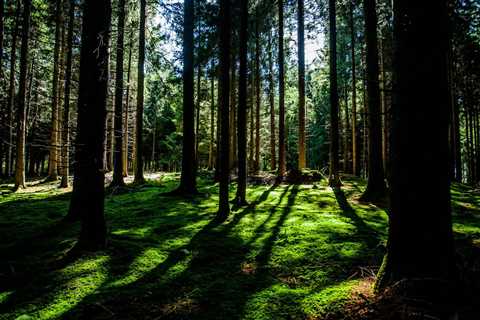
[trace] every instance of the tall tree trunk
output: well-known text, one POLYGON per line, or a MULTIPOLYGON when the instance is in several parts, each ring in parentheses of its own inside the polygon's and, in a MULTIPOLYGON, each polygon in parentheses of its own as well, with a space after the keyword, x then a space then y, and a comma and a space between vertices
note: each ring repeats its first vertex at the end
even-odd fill
POLYGON ((416 299, 431 301, 432 297, 443 298, 441 303, 450 301, 456 274, 455 268, 451 211, 448 148, 448 124, 449 120, 447 71, 448 21, 446 1, 412 2, 397 0, 394 4, 394 74, 391 143, 391 187, 387 254, 380 272, 377 287, 381 288, 405 280, 408 285, 400 286, 406 290, 406 296, 414 295, 416 299), (428 188, 418 180, 429 181, 428 188))
POLYGON ((298 37, 297 35, 298 41, 298 85, 299 95, 298 100, 299 108, 298 110, 299 114, 298 123, 299 121, 298 156, 298 169, 301 170, 306 167, 306 143, 305 120, 305 50, 304 27, 304 0, 298 0, 298 37))
POLYGON ((221 97, 221 137, 220 158, 220 180, 219 203, 219 209, 217 214, 217 218, 220 222, 226 220, 230 212, 229 201, 229 150, 230 146, 229 127, 229 102, 230 80, 229 72, 230 68, 230 55, 231 27, 230 0, 220 0, 220 20, 219 24, 220 42, 220 65, 221 87, 222 92, 221 97))
POLYGON ((341 183, 338 171, 339 167, 339 120, 338 109, 339 102, 337 76, 337 46, 336 41, 337 37, 336 32, 336 0, 329 0, 329 4, 330 42, 330 51, 329 55, 330 61, 330 115, 331 119, 330 130, 330 162, 329 183, 331 187, 339 187, 341 183))
POLYGON ((345 116, 345 125, 344 146, 344 172, 349 173, 351 172, 350 157, 350 120, 349 107, 348 102, 349 104, 348 97, 349 97, 348 92, 347 86, 346 84, 348 80, 346 78, 344 90, 345 116))
POLYGON ((82 224, 78 245, 81 249, 94 250, 103 248, 106 244, 106 225, 104 215, 104 185, 103 154, 105 132, 108 77, 108 48, 110 33, 111 11, 111 5, 109 0, 85 0, 84 5, 82 31, 82 45, 80 55, 80 67, 77 133, 74 189, 71 204, 80 215, 82 224))
POLYGON ((128 176, 129 160, 128 155, 129 157, 129 130, 130 108, 130 89, 132 57, 133 37, 133 32, 130 30, 128 47, 129 49, 128 56, 127 79, 126 97, 125 102, 124 132, 123 163, 123 176, 126 177, 128 176))
POLYGON ((53 63, 52 95, 52 104, 51 127, 50 137, 49 156, 49 167, 48 180, 55 181, 58 179, 58 150, 59 142, 58 144, 59 123, 58 119, 59 113, 59 78, 61 43, 62 15, 62 0, 56 0, 56 14, 55 41, 53 63))
POLYGON ((15 183, 15 189, 24 188, 26 187, 25 178, 25 142, 26 120, 25 104, 26 96, 27 73, 28 65, 29 38, 30 26, 31 0, 24 0, 23 3, 22 36, 20 56, 20 68, 19 89, 17 107, 17 129, 16 160, 15 183))
POLYGON ((21 4, 20 0, 16 0, 15 20, 15 24, 12 35, 11 44, 10 61, 9 85, 7 102, 8 106, 8 148, 6 166, 6 175, 11 177, 13 169, 13 147, 14 145, 13 140, 14 118, 15 94, 15 75, 17 56, 17 41, 19 30, 21 8, 21 4))
POLYGON ((135 147, 135 170, 134 183, 138 184, 142 184, 145 182, 143 165, 143 121, 144 99, 144 81, 145 73, 144 75, 145 53, 145 36, 146 4, 146 0, 140 0, 140 13, 139 36, 139 44, 137 80, 137 99, 136 122, 136 131, 135 136, 136 140, 135 147))
POLYGON ((359 175, 360 163, 360 158, 359 154, 358 141, 357 116, 357 91, 356 62, 355 50, 356 42, 356 36, 354 16, 354 4, 353 0, 350 3, 350 22, 351 43, 352 79, 352 172, 355 176, 359 175))
POLYGON ((380 102, 379 73, 379 59, 377 44, 377 22, 376 5, 375 0, 364 0, 365 27, 366 47, 367 85, 368 107, 369 146, 368 184, 361 200, 377 202, 383 199, 386 195, 386 187, 382 154, 382 127, 380 102))
POLYGON ((124 146, 123 137, 123 101, 124 79, 124 43, 125 9, 125 0, 118 0, 117 23, 116 61, 115 98, 115 103, 114 107, 115 111, 114 116, 114 165, 112 184, 110 185, 116 187, 125 185, 123 171, 123 150, 124 146))
POLYGON ((194 0, 184 0, 184 22, 183 45, 183 133, 182 166, 181 180, 180 185, 177 191, 181 193, 189 194, 193 194, 197 193, 196 184, 195 136, 194 117, 194 112, 195 108, 194 101, 194 45, 193 41, 194 17, 194 0))
POLYGON ((201 76, 202 70, 200 62, 197 66, 197 87, 196 91, 197 93, 197 97, 195 109, 196 109, 195 122, 195 149, 196 169, 198 169, 200 164, 199 161, 200 161, 199 156, 199 145, 200 141, 199 137, 200 123, 200 118, 201 96, 201 76))
POLYGON ((67 188, 69 184, 68 180, 70 163, 69 159, 70 141, 70 101, 71 83, 72 71, 73 41, 73 35, 75 20, 75 0, 70 0, 69 5, 69 15, 67 37, 67 45, 65 79, 64 102, 64 110, 63 121, 64 125, 63 132, 62 156, 63 160, 63 168, 61 184, 61 188, 67 188))
POLYGON ((260 56, 261 52, 260 47, 259 23, 260 18, 257 13, 255 25, 255 86, 256 100, 255 123, 255 148, 254 171, 257 173, 260 169, 260 120, 261 98, 261 75, 260 56))
POLYGON ((210 171, 214 168, 215 156, 214 158, 215 132, 215 84, 214 67, 214 63, 212 58, 211 73, 212 71, 211 84, 211 99, 210 122, 210 133, 209 156, 208 167, 210 171))
POLYGON ((248 74, 247 67, 248 35, 248 0, 241 0, 241 10, 239 54, 240 65, 239 76, 239 99, 237 116, 238 156, 238 173, 236 199, 235 202, 237 206, 242 206, 247 204, 246 198, 247 176, 247 127, 246 123, 247 111, 247 78, 248 74))
POLYGON ((235 124, 236 95, 236 88, 235 86, 237 69, 236 71, 236 58, 234 52, 232 55, 231 72, 230 95, 230 100, 229 133, 230 140, 229 159, 229 166, 230 170, 233 170, 235 166, 235 149, 236 145, 235 124))
POLYGON ((270 151, 271 157, 270 166, 272 171, 276 170, 277 165, 276 162, 276 136, 275 113, 275 103, 274 82, 273 59, 273 55, 272 53, 273 49, 271 33, 269 33, 268 50, 269 78, 269 93, 270 115, 270 151))
POLYGON ((285 87, 284 54, 284 11, 283 0, 278 0, 278 18, 279 22, 278 29, 278 40, 279 46, 278 50, 279 94, 279 163, 278 174, 281 178, 285 175, 286 169, 286 156, 285 133, 285 87))

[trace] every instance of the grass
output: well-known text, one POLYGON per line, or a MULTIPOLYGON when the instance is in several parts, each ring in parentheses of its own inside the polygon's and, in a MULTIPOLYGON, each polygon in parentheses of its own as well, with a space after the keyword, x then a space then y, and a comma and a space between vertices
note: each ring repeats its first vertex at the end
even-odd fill
MULTIPOLYGON (((68 209, 69 193, 58 189, 52 184, 39 184, 22 193, 6 193, 5 187, 0 186, 0 239, 0 319, 143 319, 319 319, 340 311, 359 288, 370 282, 383 257, 388 221, 386 212, 372 205, 358 203, 356 199, 365 186, 361 180, 346 180, 342 192, 333 193, 325 181, 307 185, 253 185, 248 188, 249 206, 232 213, 226 222, 219 225, 212 222, 217 209, 218 187, 206 178, 200 179, 200 189, 205 195, 188 199, 161 195, 173 189, 179 178, 174 174, 166 174, 142 188, 129 187, 125 193, 107 196, 105 202, 109 233, 109 247, 104 251, 73 258, 67 254, 75 243, 79 230, 79 225, 64 226, 58 223, 68 209)), ((454 227, 457 238, 472 243, 478 243, 480 236, 480 197, 463 185, 454 185, 452 192, 454 199, 454 227)))

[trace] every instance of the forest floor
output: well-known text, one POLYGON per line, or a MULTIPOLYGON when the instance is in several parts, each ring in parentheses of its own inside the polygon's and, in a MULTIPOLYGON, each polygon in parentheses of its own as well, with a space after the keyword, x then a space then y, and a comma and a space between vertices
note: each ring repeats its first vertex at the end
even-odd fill
MULTIPOLYGON (((249 206, 233 212, 224 224, 211 223, 217 211, 218 187, 206 175, 199 179, 201 196, 188 199, 162 195, 176 186, 179 176, 174 174, 149 175, 149 183, 141 187, 130 186, 121 192, 109 191, 105 200, 109 235, 109 248, 98 253, 72 257, 67 253, 75 243, 80 224, 66 225, 58 223, 67 211, 71 190, 59 190, 56 184, 33 182, 28 190, 11 194, 6 184, 0 186, 0 319, 326 319, 346 318, 345 311, 370 299, 375 274, 378 269, 385 250, 388 220, 385 211, 373 205, 360 203, 356 200, 365 186, 362 180, 350 178, 345 181, 341 192, 333 192, 324 181, 307 184, 268 184, 250 185, 248 189, 249 206)), ((454 185, 452 190, 454 210, 454 229, 464 270, 478 273, 480 262, 480 194, 462 185, 454 185)))

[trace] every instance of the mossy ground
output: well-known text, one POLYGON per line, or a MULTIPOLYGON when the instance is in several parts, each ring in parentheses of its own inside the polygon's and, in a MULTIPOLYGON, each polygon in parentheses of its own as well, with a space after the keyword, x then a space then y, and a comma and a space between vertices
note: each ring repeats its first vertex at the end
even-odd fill
MULTIPOLYGON (((344 182, 343 192, 333 193, 325 181, 306 185, 253 185, 248 188, 249 207, 233 212, 224 224, 211 223, 217 211, 218 186, 205 177, 199 180, 202 196, 188 199, 161 195, 174 188, 178 181, 178 175, 166 174, 142 187, 130 187, 118 194, 109 193, 105 200, 109 234, 108 250, 73 258, 68 253, 75 243, 79 230, 79 224, 66 226, 58 223, 68 209, 69 192, 55 188, 54 184, 39 184, 25 192, 0 195, 0 319, 15 319, 23 315, 36 319, 318 319, 340 311, 358 289, 368 290, 384 253, 388 219, 384 211, 372 205, 362 204, 355 200, 364 188, 362 180, 350 179, 344 182)), ((480 197, 464 186, 456 185, 453 189, 456 237, 476 245, 480 240, 480 197)), ((235 190, 232 184, 232 198, 235 190)))

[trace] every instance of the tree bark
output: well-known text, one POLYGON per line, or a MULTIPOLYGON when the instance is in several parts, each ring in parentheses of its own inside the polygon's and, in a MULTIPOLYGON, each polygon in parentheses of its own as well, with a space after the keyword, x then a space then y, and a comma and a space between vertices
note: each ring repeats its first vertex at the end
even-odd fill
POLYGON ((80 70, 77 132, 74 189, 70 206, 75 206, 74 210, 78 212, 81 219, 81 231, 77 246, 83 249, 95 251, 106 246, 106 225, 104 215, 104 169, 103 165, 107 93, 108 79, 108 48, 110 33, 111 11, 111 5, 109 0, 85 0, 84 5, 82 31, 82 45, 80 55, 80 70))
POLYGON ((329 183, 331 187, 339 187, 341 183, 338 171, 339 169, 339 121, 338 108, 339 102, 337 76, 337 46, 336 41, 337 37, 336 32, 336 0, 329 0, 329 10, 330 38, 329 42, 330 48, 330 52, 329 56, 330 62, 330 115, 331 119, 330 128, 330 162, 329 183))
POLYGON ((274 82, 273 59, 273 55, 272 50, 273 52, 272 39, 270 32, 269 34, 268 51, 269 77, 269 93, 270 115, 270 155, 271 157, 270 162, 271 170, 274 171, 277 169, 276 156, 276 135, 275 112, 275 92, 274 94, 275 86, 274 82))
POLYGON ((70 163, 69 159, 70 141, 70 102, 71 82, 72 72, 73 42, 73 35, 75 20, 75 0, 70 0, 69 7, 69 15, 67 37, 67 45, 65 79, 64 102, 64 110, 63 121, 64 125, 63 132, 62 156, 63 160, 63 168, 61 184, 61 188, 67 188, 69 184, 68 178, 69 174, 69 167, 70 163))
POLYGON ((389 236, 386 256, 376 286, 380 289, 403 280, 408 284, 396 288, 404 288, 407 297, 414 295, 416 299, 442 303, 451 301, 456 276, 451 215, 448 132, 449 115, 447 70, 448 22, 446 1, 410 2, 397 0, 394 4, 394 72, 391 143, 391 179, 389 236), (428 188, 419 182, 419 177, 423 181, 429 181, 428 188))
POLYGON ((130 111, 130 89, 132 56, 133 38, 133 33, 131 30, 129 37, 129 41, 128 45, 129 51, 128 56, 127 79, 126 97, 125 102, 124 133, 123 162, 123 176, 127 177, 129 173, 129 133, 130 111))
POLYGON ((111 184, 114 187, 121 187, 125 185, 123 171, 124 168, 123 163, 123 150, 124 146, 123 127, 123 101, 124 79, 124 43, 125 9, 125 0, 118 0, 117 23, 116 61, 115 97, 114 114, 114 159, 113 178, 111 184))
POLYGON ((220 168, 220 181, 219 204, 219 209, 216 217, 220 221, 226 220, 230 212, 229 201, 229 150, 230 146, 229 127, 229 102, 230 80, 229 72, 230 68, 230 51, 231 27, 230 0, 220 0, 220 20, 219 24, 220 42, 220 65, 221 87, 222 92, 221 97, 221 127, 220 168))
POLYGON ((360 167, 360 158, 359 154, 358 141, 357 114, 357 89, 356 85, 357 80, 356 71, 356 57, 355 52, 356 40, 356 36, 354 16, 354 4, 353 0, 350 3, 350 25, 351 41, 352 81, 352 171, 353 175, 358 176, 360 167))
POLYGON ((26 96, 27 73, 28 65, 29 38, 30 28, 31 0, 24 0, 23 4, 22 35, 20 57, 20 71, 18 100, 17 105, 17 140, 16 149, 17 151, 16 156, 15 189, 22 189, 26 187, 25 178, 25 142, 26 120, 25 104, 26 96))
POLYGON ((210 171, 214 168, 215 158, 214 154, 215 136, 215 84, 214 67, 214 63, 212 58, 212 64, 211 68, 212 76, 210 81, 211 81, 211 98, 210 121, 210 133, 209 156, 208 167, 210 171))
POLYGON ((299 95, 298 100, 299 108, 298 110, 299 114, 298 116, 299 122, 298 155, 298 169, 301 170, 306 167, 306 143, 305 120, 305 56, 304 21, 304 0, 298 0, 298 37, 297 35, 298 41, 298 85, 299 95))
POLYGON ((386 187, 382 154, 382 127, 380 101, 378 52, 377 29, 377 22, 376 5, 375 0, 364 0, 365 29, 366 45, 367 89, 368 103, 369 153, 368 180, 367 187, 361 198, 364 201, 370 201, 374 202, 381 201, 386 195, 386 187))
POLYGON ((283 177, 286 172, 286 156, 285 133, 285 87, 284 54, 284 9, 283 0, 278 0, 278 18, 279 22, 278 29, 278 41, 279 45, 278 52, 279 86, 279 161, 278 176, 283 177))
POLYGON ((240 65, 239 76, 239 99, 237 117, 238 165, 238 173, 236 199, 235 202, 237 206, 243 206, 247 204, 246 198, 247 176, 247 128, 246 124, 247 110, 247 69, 248 33, 248 0, 241 0, 241 10, 239 54, 240 65))
POLYGON ((260 17, 257 14, 255 25, 255 86, 256 100, 255 123, 255 149, 254 168, 254 172, 257 173, 260 169, 260 120, 261 98, 261 83, 260 56, 261 52, 260 47, 260 42, 259 25, 258 27, 260 17))
POLYGON ((183 43, 183 133, 182 164, 181 181, 177 192, 185 194, 193 194, 197 193, 196 182, 196 168, 195 145, 195 137, 194 114, 195 110, 194 97, 194 37, 194 0, 184 0, 184 20, 183 43))
POLYGON ((52 95, 52 105, 51 128, 50 136, 49 157, 49 167, 48 180, 55 181, 58 179, 58 149, 59 143, 58 139, 59 133, 59 123, 58 119, 59 113, 59 78, 61 43, 62 15, 62 0, 56 0, 56 14, 55 41, 53 63, 52 95))

